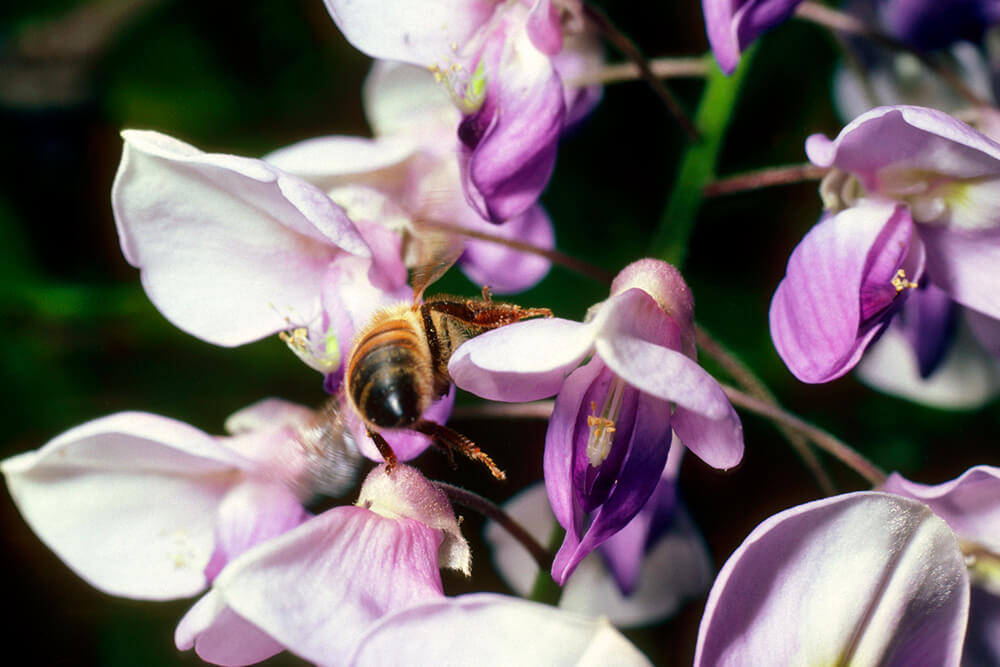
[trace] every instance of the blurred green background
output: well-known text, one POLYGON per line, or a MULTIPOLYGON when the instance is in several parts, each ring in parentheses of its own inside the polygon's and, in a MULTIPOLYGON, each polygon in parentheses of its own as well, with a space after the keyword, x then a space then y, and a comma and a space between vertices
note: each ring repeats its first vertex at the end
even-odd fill
MULTIPOLYGON (((319 0, 110 0, 87 2, 40 0, 4 3, 0 10, 0 363, 4 394, 3 458, 39 446, 71 426, 119 410, 143 410, 171 416, 218 434, 226 415, 268 394, 315 405, 323 399, 319 376, 296 360, 275 337, 237 349, 216 348, 177 331, 150 305, 118 248, 108 195, 121 150, 120 128, 158 129, 207 150, 256 156, 304 138, 326 134, 368 134, 358 94, 370 60, 345 43, 319 0)), ((770 344, 765 313, 789 253, 820 212, 815 182, 709 200, 699 215, 685 269, 700 322, 753 368, 791 410, 831 431, 883 466, 929 483, 950 479, 974 463, 996 463, 1000 419, 996 404, 971 414, 933 410, 875 393, 849 377, 825 386, 802 386, 785 370, 770 344)), ((559 249, 612 272, 647 253, 686 140, 651 90, 636 82, 609 86, 600 107, 562 145, 555 176, 543 199, 556 225, 559 249)), ((175 665, 201 662, 173 647, 173 628, 191 601, 163 604, 125 602, 99 594, 69 572, 27 529, 8 497, 0 501, 5 560, 3 589, 12 620, 3 625, 9 664, 175 665)), ((804 161, 803 142, 808 133, 838 131, 829 96, 829 78, 838 55, 836 42, 815 26, 791 22, 763 39, 724 147, 719 174, 804 161)), ((689 456, 682 475, 682 491, 720 566, 755 524, 779 510, 820 496, 820 491, 771 425, 745 414, 746 459, 738 469, 719 474, 689 456)), ((429 475, 471 487, 499 501, 540 477, 544 424, 464 420, 455 426, 478 441, 510 475, 507 484, 495 483, 473 465, 451 471, 434 451, 419 460, 429 475)), ((608 14, 651 57, 698 55, 707 49, 699 2, 605 3, 608 14)), ((675 620, 628 633, 657 664, 690 664, 703 599, 691 602, 675 620)), ((539 287, 516 299, 523 304, 549 306, 560 316, 580 319, 589 305, 606 297, 606 286, 557 267, 539 287)), ((474 578, 466 582, 446 574, 448 592, 503 588, 478 540, 474 578)), ((702 85, 695 79, 671 83, 686 109, 694 111, 702 85)), ((824 459, 842 491, 864 488, 863 481, 837 463, 824 459)), ((475 294, 479 288, 458 275, 445 277, 440 291, 475 294)), ((467 515, 466 534, 477 540, 482 521, 467 515)), ((286 654, 272 664, 299 664, 286 654)))

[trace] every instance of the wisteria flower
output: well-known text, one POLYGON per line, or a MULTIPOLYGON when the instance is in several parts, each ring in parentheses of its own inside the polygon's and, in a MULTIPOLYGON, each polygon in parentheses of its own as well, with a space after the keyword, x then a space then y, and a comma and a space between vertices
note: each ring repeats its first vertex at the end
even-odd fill
POLYGON ((565 86, 559 71, 575 72, 581 62, 591 62, 598 47, 594 40, 579 37, 587 35, 580 0, 511 0, 494 4, 468 0, 451 3, 417 3, 395 0, 362 3, 349 0, 326 0, 326 4, 336 24, 355 47, 375 58, 393 60, 432 68, 463 115, 456 132, 460 142, 462 174, 465 196, 482 217, 497 223, 515 217, 533 205, 553 172, 558 136, 569 123, 579 119, 596 102, 599 95, 592 89, 583 93, 565 86))
MULTIPOLYGON (((595 616, 605 616, 617 627, 641 626, 660 620, 676 612, 685 599, 703 594, 712 585, 712 564, 706 546, 677 497, 677 475, 684 447, 673 442, 661 480, 650 499, 628 525, 583 559, 564 585, 559 600, 559 607, 568 611, 595 616)), ((525 549, 498 524, 490 522, 485 533, 497 570, 516 593, 523 596, 529 595, 539 569, 525 549)), ((505 510, 543 544, 556 524, 543 484, 537 484, 520 493, 505 505, 505 510)))
POLYGON ((546 488, 555 517, 568 532, 553 565, 553 577, 562 584, 585 556, 624 527, 638 514, 658 485, 675 432, 684 445, 709 464, 724 469, 738 464, 743 454, 741 423, 718 383, 694 361, 693 304, 690 293, 676 269, 663 262, 647 258, 625 268, 614 281, 610 298, 592 308, 586 323, 557 319, 514 324, 483 335, 461 345, 448 366, 456 385, 486 398, 509 401, 532 400, 559 393, 546 436, 544 459, 546 488))
MULTIPOLYGON (((357 224, 386 232, 383 243, 399 251, 404 235, 428 235, 421 222, 440 222, 474 231, 482 231, 549 249, 554 246, 554 233, 549 217, 537 202, 501 226, 489 224, 466 202, 462 190, 455 127, 461 117, 445 91, 425 68, 376 60, 363 88, 364 107, 375 138, 333 136, 310 139, 264 156, 264 160, 323 189, 357 224)), ((494 243, 468 238, 457 264, 475 284, 489 285, 495 293, 519 292, 534 285, 546 275, 550 265, 549 260, 494 243)))
MULTIPOLYGON (((2 470, 12 497, 31 528, 74 572, 103 593, 137 599, 164 600, 188 597, 203 591, 229 561, 254 546, 299 525, 309 516, 300 502, 314 493, 342 494, 353 485, 360 456, 349 440, 341 441, 336 451, 318 452, 303 448, 301 434, 314 426, 313 413, 304 407, 269 399, 238 412, 226 422, 233 436, 213 437, 181 422, 147 413, 118 413, 74 428, 39 449, 3 461, 2 470), (318 455, 324 458, 323 477, 317 477, 318 455)), ((238 651, 252 663, 283 650, 280 644, 230 614, 211 591, 186 616, 177 632, 195 623, 206 637, 206 656, 237 627, 246 639, 238 651)))
POLYGON ((757 37, 791 17, 797 6, 804 0, 702 0, 702 6, 708 39, 713 52, 723 72, 730 74, 736 69, 741 54, 757 37))
POLYGON ((202 152, 187 144, 153 131, 123 131, 124 152, 111 194, 122 249, 128 262, 140 269, 143 287, 154 305, 176 326, 199 338, 218 345, 240 345, 280 331, 291 331, 290 344, 308 363, 326 374, 337 371, 353 337, 353 326, 380 306, 407 299, 406 272, 397 249, 380 242, 379 229, 362 230, 322 190, 261 160, 202 152), (364 302, 364 313, 356 310, 364 302))
POLYGON ((1000 476, 997 469, 983 466, 971 469, 955 481, 936 486, 917 485, 893 474, 880 491, 851 493, 806 504, 775 515, 756 528, 724 566, 710 594, 699 633, 696 666, 799 661, 820 664, 843 661, 853 664, 995 664, 999 642, 996 587, 997 534, 1000 517, 1000 476), (970 580, 973 586, 978 604, 970 609, 970 580))
MULTIPOLYGON (((825 382, 841 376, 856 365, 867 346, 879 336, 906 301, 925 282, 975 314, 977 336, 987 349, 995 349, 1000 313, 1000 276, 995 269, 1000 263, 1000 144, 944 113, 925 108, 901 106, 872 109, 848 125, 834 141, 815 134, 805 144, 810 160, 820 166, 834 168, 821 187, 828 211, 793 252, 770 308, 771 333, 777 350, 794 375, 805 382, 825 382)), ((933 316, 920 331, 927 344, 948 339, 941 335, 942 318, 933 316)), ((933 357, 935 350, 923 350, 918 354, 933 357)))

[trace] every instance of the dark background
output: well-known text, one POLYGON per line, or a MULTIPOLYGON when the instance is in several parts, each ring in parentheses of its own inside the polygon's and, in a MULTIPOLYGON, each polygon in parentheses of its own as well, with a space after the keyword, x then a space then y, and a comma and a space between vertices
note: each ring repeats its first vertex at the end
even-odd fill
MULTIPOLYGON (((323 400, 319 376, 297 361, 275 337, 237 349, 216 348, 173 329, 149 303, 118 248, 108 196, 120 153, 122 128, 155 128, 207 150, 255 156, 299 140, 323 134, 367 134, 358 92, 370 60, 346 44, 319 0, 83 2, 40 0, 0 6, 0 378, 5 392, 0 457, 36 448, 73 425, 121 410, 143 410, 174 417, 219 434, 226 415, 269 394, 313 405, 323 400), (107 7, 127 7, 118 20, 105 20, 107 7)), ((802 386, 782 367, 768 336, 766 310, 790 251, 820 213, 815 182, 710 200, 701 212, 684 272, 696 296, 696 318, 753 368, 791 410, 833 432, 882 466, 928 483, 948 480, 975 463, 998 463, 996 439, 1000 424, 996 403, 972 414, 932 410, 876 393, 849 377, 824 386, 802 386)), ((559 249, 613 272, 646 253, 668 194, 684 138, 653 93, 642 82, 610 86, 597 110, 561 147, 556 173, 543 200, 556 224, 559 249)), ((173 648, 173 629, 191 601, 155 604, 124 601, 99 594, 69 572, 27 529, 9 498, 0 499, 0 530, 4 531, 3 596, 10 620, 2 625, 9 664, 175 665, 201 662, 173 648)), ((816 26, 791 21, 764 38, 722 153, 720 175, 803 160, 806 135, 839 130, 829 97, 829 78, 838 56, 836 42, 816 26)), ((772 425, 745 414, 746 456, 739 468, 721 474, 689 456, 680 479, 683 493, 720 567, 754 525, 777 511, 822 495, 772 425)), ((499 501, 540 477, 544 423, 495 423, 466 419, 453 424, 480 443, 510 475, 507 484, 496 484, 474 465, 452 471, 434 451, 418 460, 429 476, 469 486, 499 501)), ((607 3, 610 17, 651 57, 698 55, 707 49, 699 2, 607 3)), ((658 664, 690 664, 704 597, 669 622, 627 633, 658 664)), ((606 287, 557 267, 541 285, 516 299, 523 304, 551 306, 559 316, 577 318, 606 295, 606 287)), ((445 574, 447 592, 503 588, 478 540, 482 521, 467 515, 465 534, 474 540, 476 568, 471 582, 445 574)), ((834 461, 826 461, 841 490, 864 489, 864 481, 834 461)), ((670 84, 690 112, 695 108, 701 83, 690 79, 670 84)), ((479 289, 458 275, 445 277, 441 291, 475 294, 479 289)), ((299 664, 286 654, 272 664, 299 664)))

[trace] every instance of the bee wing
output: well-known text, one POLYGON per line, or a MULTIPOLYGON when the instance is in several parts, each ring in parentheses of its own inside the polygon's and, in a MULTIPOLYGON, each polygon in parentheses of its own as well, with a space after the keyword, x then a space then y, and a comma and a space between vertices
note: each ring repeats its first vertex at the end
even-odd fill
POLYGON ((405 251, 409 270, 409 279, 414 291, 415 302, 419 302, 426 288, 440 278, 458 259, 464 250, 465 244, 464 238, 457 234, 446 231, 445 226, 431 221, 418 225, 411 234, 405 251))
POLYGON ((296 439, 306 457, 306 471, 299 483, 305 496, 317 494, 332 496, 342 496, 354 486, 360 474, 364 461, 353 436, 346 424, 337 397, 331 397, 315 414, 314 418, 297 428, 296 439))

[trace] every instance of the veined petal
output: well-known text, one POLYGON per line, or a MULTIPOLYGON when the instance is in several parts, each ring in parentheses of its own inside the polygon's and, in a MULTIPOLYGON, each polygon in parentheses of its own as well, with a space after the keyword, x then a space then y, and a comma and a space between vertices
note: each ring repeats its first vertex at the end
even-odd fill
POLYGON ((204 340, 225 346, 239 345, 289 327, 290 322, 309 320, 316 312, 321 278, 331 260, 342 251, 366 257, 370 252, 352 222, 322 191, 261 161, 227 155, 203 153, 182 142, 154 132, 126 131, 124 152, 111 195, 121 245, 127 261, 141 270, 143 286, 156 307, 178 327, 204 340))
POLYGON ((711 591, 699 632, 695 666, 718 666, 756 664, 959 665, 967 618, 970 591, 965 563, 953 532, 922 503, 883 493, 863 492, 842 495, 798 506, 767 519, 753 531, 725 564, 711 591))
POLYGON ((542 604, 490 593, 480 593, 440 599, 418 605, 383 618, 359 641, 350 665, 393 665, 403 662, 440 665, 470 662, 483 666, 538 665, 593 667, 611 664, 625 666, 650 665, 648 659, 604 619, 576 615, 542 604))
POLYGON ((463 343, 453 355, 449 363, 449 373, 457 386, 484 398, 511 402, 535 400, 557 394, 564 380, 586 356, 592 348, 596 332, 593 326, 559 318, 527 320, 489 331, 463 343))
POLYGON ((102 592, 131 598, 163 600, 191 596, 206 587, 204 570, 213 550, 215 512, 230 488, 243 474, 238 465, 246 464, 201 431, 173 420, 142 413, 120 413, 74 428, 38 450, 3 461, 2 469, 10 492, 22 515, 42 541, 77 574, 102 592))
POLYGON ((215 587, 233 611, 303 658, 322 665, 343 665, 367 627, 386 614, 442 595, 438 564, 438 550, 442 533, 412 519, 388 519, 360 507, 334 507, 289 532, 252 549, 226 567, 216 580, 215 587))
POLYGON ((206 595, 199 599, 181 620, 175 632, 175 644, 179 650, 189 650, 193 647, 200 658, 213 664, 236 667, 258 663, 283 651, 284 647, 230 609, 216 590, 210 590, 206 595))
POLYGON ((866 112, 847 125, 833 141, 820 134, 810 136, 806 143, 806 152, 811 162, 824 167, 835 167, 856 175, 869 192, 909 194, 931 186, 937 178, 970 179, 995 176, 1000 172, 1000 144, 994 141, 944 112, 917 106, 882 106, 866 112))
MULTIPOLYGON (((859 360, 866 346, 885 327, 885 321, 876 319, 866 324, 862 318, 862 290, 869 283, 869 267, 884 264, 875 260, 882 254, 895 258, 890 263, 900 267, 908 249, 878 241, 899 236, 895 231, 912 225, 909 215, 904 207, 887 202, 863 200, 858 205, 822 220, 803 238, 790 257, 785 277, 774 294, 769 313, 771 334, 778 352, 792 373, 804 382, 819 383, 833 380, 849 371, 859 360)), ((920 276, 908 275, 910 281, 920 276)))
MULTIPOLYGON (((550 261, 536 254, 524 252, 498 243, 469 239, 466 243, 465 250, 459 261, 460 268, 473 283, 487 285, 496 293, 511 293, 523 291, 535 285, 543 279, 551 267, 550 261)), ((554 228, 549 217, 540 204, 536 204, 523 213, 501 225, 493 225, 482 220, 475 226, 492 234, 517 241, 528 243, 538 248, 551 249, 555 246, 554 228)))
POLYGON ((1000 263, 1000 227, 986 230, 971 230, 931 225, 919 225, 919 232, 926 249, 928 274, 936 285, 947 292, 956 301, 995 319, 1000 319, 1000 273, 996 270, 1000 263))
POLYGON ((499 223, 519 215, 536 203, 554 168, 558 139, 563 127, 565 108, 562 84, 548 57, 533 46, 522 28, 507 26, 491 35, 483 60, 487 78, 485 98, 480 108, 463 119, 458 131, 462 146, 462 175, 467 199, 483 218, 499 223))
POLYGON ((977 466, 970 469, 954 480, 938 485, 925 485, 907 480, 897 473, 891 474, 882 487, 883 491, 915 499, 925 504, 948 524, 960 538, 978 543, 1000 555, 1000 468, 989 466, 977 466))
POLYGON ((627 525, 643 507, 655 489, 665 465, 671 441, 671 418, 668 406, 655 397, 638 392, 637 408, 630 442, 613 490, 600 507, 592 513, 592 520, 579 538, 567 526, 567 535, 553 562, 552 576, 561 585, 585 556, 627 525))
POLYGON ((349 42, 359 50, 374 58, 399 61, 428 66, 437 64, 444 66, 457 48, 464 44, 493 13, 495 3, 490 0, 431 0, 427 2, 415 3, 404 0, 325 0, 327 8, 335 22, 349 42))

